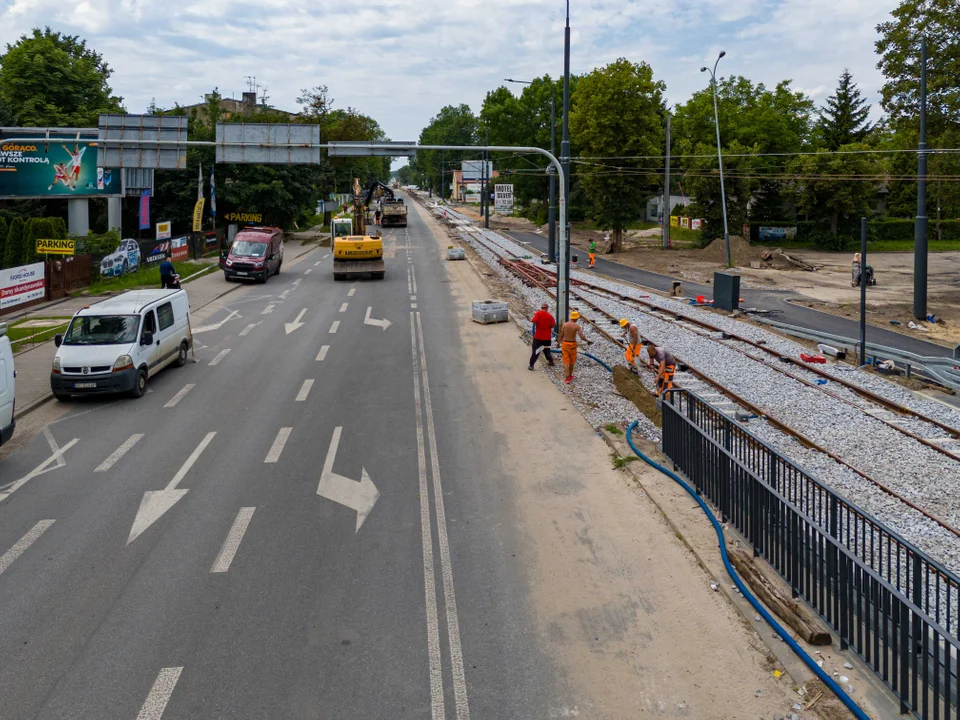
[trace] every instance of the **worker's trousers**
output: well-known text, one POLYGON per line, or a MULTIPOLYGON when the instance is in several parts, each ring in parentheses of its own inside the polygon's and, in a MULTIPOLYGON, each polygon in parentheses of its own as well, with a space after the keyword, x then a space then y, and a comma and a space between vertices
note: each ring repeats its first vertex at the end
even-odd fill
POLYGON ((661 367, 657 380, 657 391, 658 395, 661 395, 668 390, 673 389, 673 382, 675 370, 675 365, 665 365, 661 367))
POLYGON ((551 344, 551 340, 540 340, 534 339, 532 349, 529 365, 532 369, 536 362, 538 354, 542 354, 546 362, 552 366, 554 363, 551 354, 550 348, 551 344))

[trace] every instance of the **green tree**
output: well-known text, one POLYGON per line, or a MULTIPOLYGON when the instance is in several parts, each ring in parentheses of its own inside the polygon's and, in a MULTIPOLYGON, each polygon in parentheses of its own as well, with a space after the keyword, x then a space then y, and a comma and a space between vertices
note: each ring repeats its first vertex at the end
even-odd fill
MULTIPOLYGON (((704 219, 705 225, 703 236, 704 241, 723 236, 723 207, 715 145, 699 144, 691 149, 691 156, 682 160, 686 167, 684 187, 696 201, 683 214, 704 219)), ((758 160, 753 156, 755 149, 741 145, 738 140, 733 140, 724 148, 724 187, 729 229, 734 236, 748 219, 748 210, 753 190, 760 186, 753 176, 758 160)))
POLYGON ((63 218, 59 216, 53 218, 53 237, 60 239, 68 239, 68 234, 66 224, 63 218))
POLYGON ((610 161, 591 162, 585 159, 578 167, 581 187, 592 206, 591 213, 596 220, 613 231, 612 253, 622 251, 622 233, 628 223, 642 216, 648 197, 655 191, 656 180, 643 170, 646 161, 627 159, 633 156, 656 156, 662 154, 665 83, 654 80, 652 68, 644 62, 636 63, 621 58, 584 76, 579 81, 570 116, 570 131, 584 157, 623 157, 611 166, 610 161))
POLYGON ((37 261, 37 255, 35 250, 37 238, 42 237, 38 233, 38 224, 44 222, 39 218, 30 218, 24 222, 21 244, 21 264, 29 264, 37 261))
POLYGON ((3 267, 8 268, 15 267, 22 264, 22 239, 24 223, 21 217, 15 217, 10 224, 5 243, 3 262, 3 267))
POLYGON ((818 129, 825 147, 829 150, 835 150, 844 145, 863 142, 869 133, 870 126, 867 120, 871 108, 862 97, 859 87, 853 82, 852 75, 848 70, 844 70, 839 81, 836 93, 827 99, 827 104, 821 109, 818 125, 818 129))
POLYGON ((78 37, 54 32, 48 27, 42 31, 36 27, 30 35, 24 35, 13 45, 8 44, 6 52, 0 58, 0 105, 5 105, 12 113, 15 124, 23 126, 53 126, 96 127, 99 113, 116 113, 122 111, 122 98, 114 96, 108 82, 112 71, 100 54, 87 46, 86 41, 78 37))
MULTIPOLYGON (((478 120, 468 105, 462 104, 458 106, 444 106, 421 132, 419 140, 420 145, 476 145, 478 138, 478 120)), ((441 151, 424 150, 417 152, 411 163, 424 179, 424 184, 435 192, 441 188, 441 163, 443 159, 445 171, 443 185, 449 185, 452 169, 459 169, 460 162, 465 159, 476 159, 479 153, 447 152, 441 155, 441 151)))
POLYGON ((6 218, 0 215, 0 267, 5 267, 3 260, 5 252, 6 241, 6 237, 8 230, 8 226, 6 218))

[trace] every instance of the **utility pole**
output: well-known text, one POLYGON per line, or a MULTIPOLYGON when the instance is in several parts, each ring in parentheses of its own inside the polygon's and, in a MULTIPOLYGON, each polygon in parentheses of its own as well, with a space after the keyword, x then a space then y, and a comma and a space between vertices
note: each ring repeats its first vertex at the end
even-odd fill
POLYGON ((927 102, 927 57, 926 38, 921 41, 920 109, 920 121, 918 155, 918 190, 917 213, 915 221, 914 294, 913 312, 916 319, 925 321, 927 314, 928 245, 928 220, 926 208, 927 176, 926 108, 927 102))
POLYGON ((732 261, 728 225, 723 172, 721 141, 719 123, 717 96, 717 85, 716 70, 719 62, 725 55, 725 51, 721 51, 712 70, 707 67, 702 67, 701 72, 709 71, 711 75, 711 81, 713 93, 713 101, 715 113, 715 123, 718 154, 718 158, 719 172, 724 229, 725 263, 726 267, 732 267, 732 261))
POLYGON ((866 320, 865 316, 867 276, 866 266, 867 250, 867 220, 864 216, 861 220, 861 249, 860 272, 860 349, 858 361, 861 367, 866 365, 866 320))
MULTIPOLYGON (((548 234, 548 257, 551 262, 556 253, 556 175, 552 166, 548 164, 548 172, 550 173, 549 184, 548 234)), ((551 80, 551 154, 556 154, 555 145, 555 83, 551 80)))
POLYGON ((670 214, 671 216, 670 197, 671 133, 671 115, 668 110, 666 118, 666 142, 664 186, 662 210, 662 248, 667 249, 670 245, 670 214))
POLYGON ((569 214, 570 169, 569 116, 570 107, 569 103, 570 95, 569 83, 570 77, 570 23, 569 0, 566 1, 566 17, 564 37, 563 119, 560 163, 561 162, 563 174, 563 204, 567 211, 565 219, 566 223, 559 250, 558 277, 558 323, 566 322, 569 317, 569 283, 570 261, 570 231, 569 214))
POLYGON ((441 202, 443 202, 445 198, 444 180, 445 170, 445 151, 441 151, 441 177, 440 181, 441 197, 441 202))
MULTIPOLYGON (((486 151, 484 151, 483 175, 484 181, 481 185, 484 213, 483 211, 484 221, 484 227, 489 228, 489 209, 490 204, 489 197, 489 186, 492 174, 489 169, 488 165, 491 155, 486 151)), ((489 128, 487 128, 485 135, 485 144, 489 146, 489 128)))

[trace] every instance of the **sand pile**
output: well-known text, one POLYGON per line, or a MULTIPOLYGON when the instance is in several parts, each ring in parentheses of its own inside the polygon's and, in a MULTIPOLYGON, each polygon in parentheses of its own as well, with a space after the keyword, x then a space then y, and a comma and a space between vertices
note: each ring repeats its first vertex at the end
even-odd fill
MULTIPOLYGON (((738 266, 749 266, 750 261, 761 260, 761 255, 765 248, 758 246, 751 246, 742 236, 730 236, 732 262, 738 266)), ((725 264, 725 247, 723 238, 718 238, 700 252, 700 259, 709 262, 714 262, 720 265, 725 264)))

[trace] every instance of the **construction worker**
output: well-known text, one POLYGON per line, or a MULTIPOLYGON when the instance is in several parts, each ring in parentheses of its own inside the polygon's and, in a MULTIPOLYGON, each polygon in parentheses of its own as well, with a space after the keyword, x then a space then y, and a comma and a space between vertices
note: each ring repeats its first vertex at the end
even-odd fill
POLYGON ((565 383, 569 384, 574 380, 573 373, 577 357, 578 344, 577 339, 578 337, 589 344, 584 335, 581 327, 577 321, 581 318, 579 311, 571 311, 570 319, 561 326, 559 337, 562 353, 562 357, 565 373, 565 383))
POLYGON ((654 368, 658 372, 657 381, 657 392, 658 396, 662 395, 668 390, 673 389, 673 380, 676 367, 676 359, 669 351, 661 347, 657 347, 652 341, 647 340, 643 343, 648 352, 650 366, 654 368))
POLYGON ((597 243, 595 240, 591 240, 589 247, 589 251, 588 255, 589 259, 589 267, 592 268, 595 266, 595 259, 597 247, 597 243))
POLYGON ((533 372, 538 354, 542 354, 545 360, 551 368, 555 365, 551 355, 551 343, 553 330, 556 324, 554 317, 548 312, 548 303, 543 303, 540 310, 532 317, 533 345, 528 369, 533 372))
POLYGON ((623 331, 622 336, 626 341, 625 358, 630 372, 637 374, 636 360, 641 357, 642 346, 640 343, 638 327, 625 318, 622 318, 619 324, 623 331))

